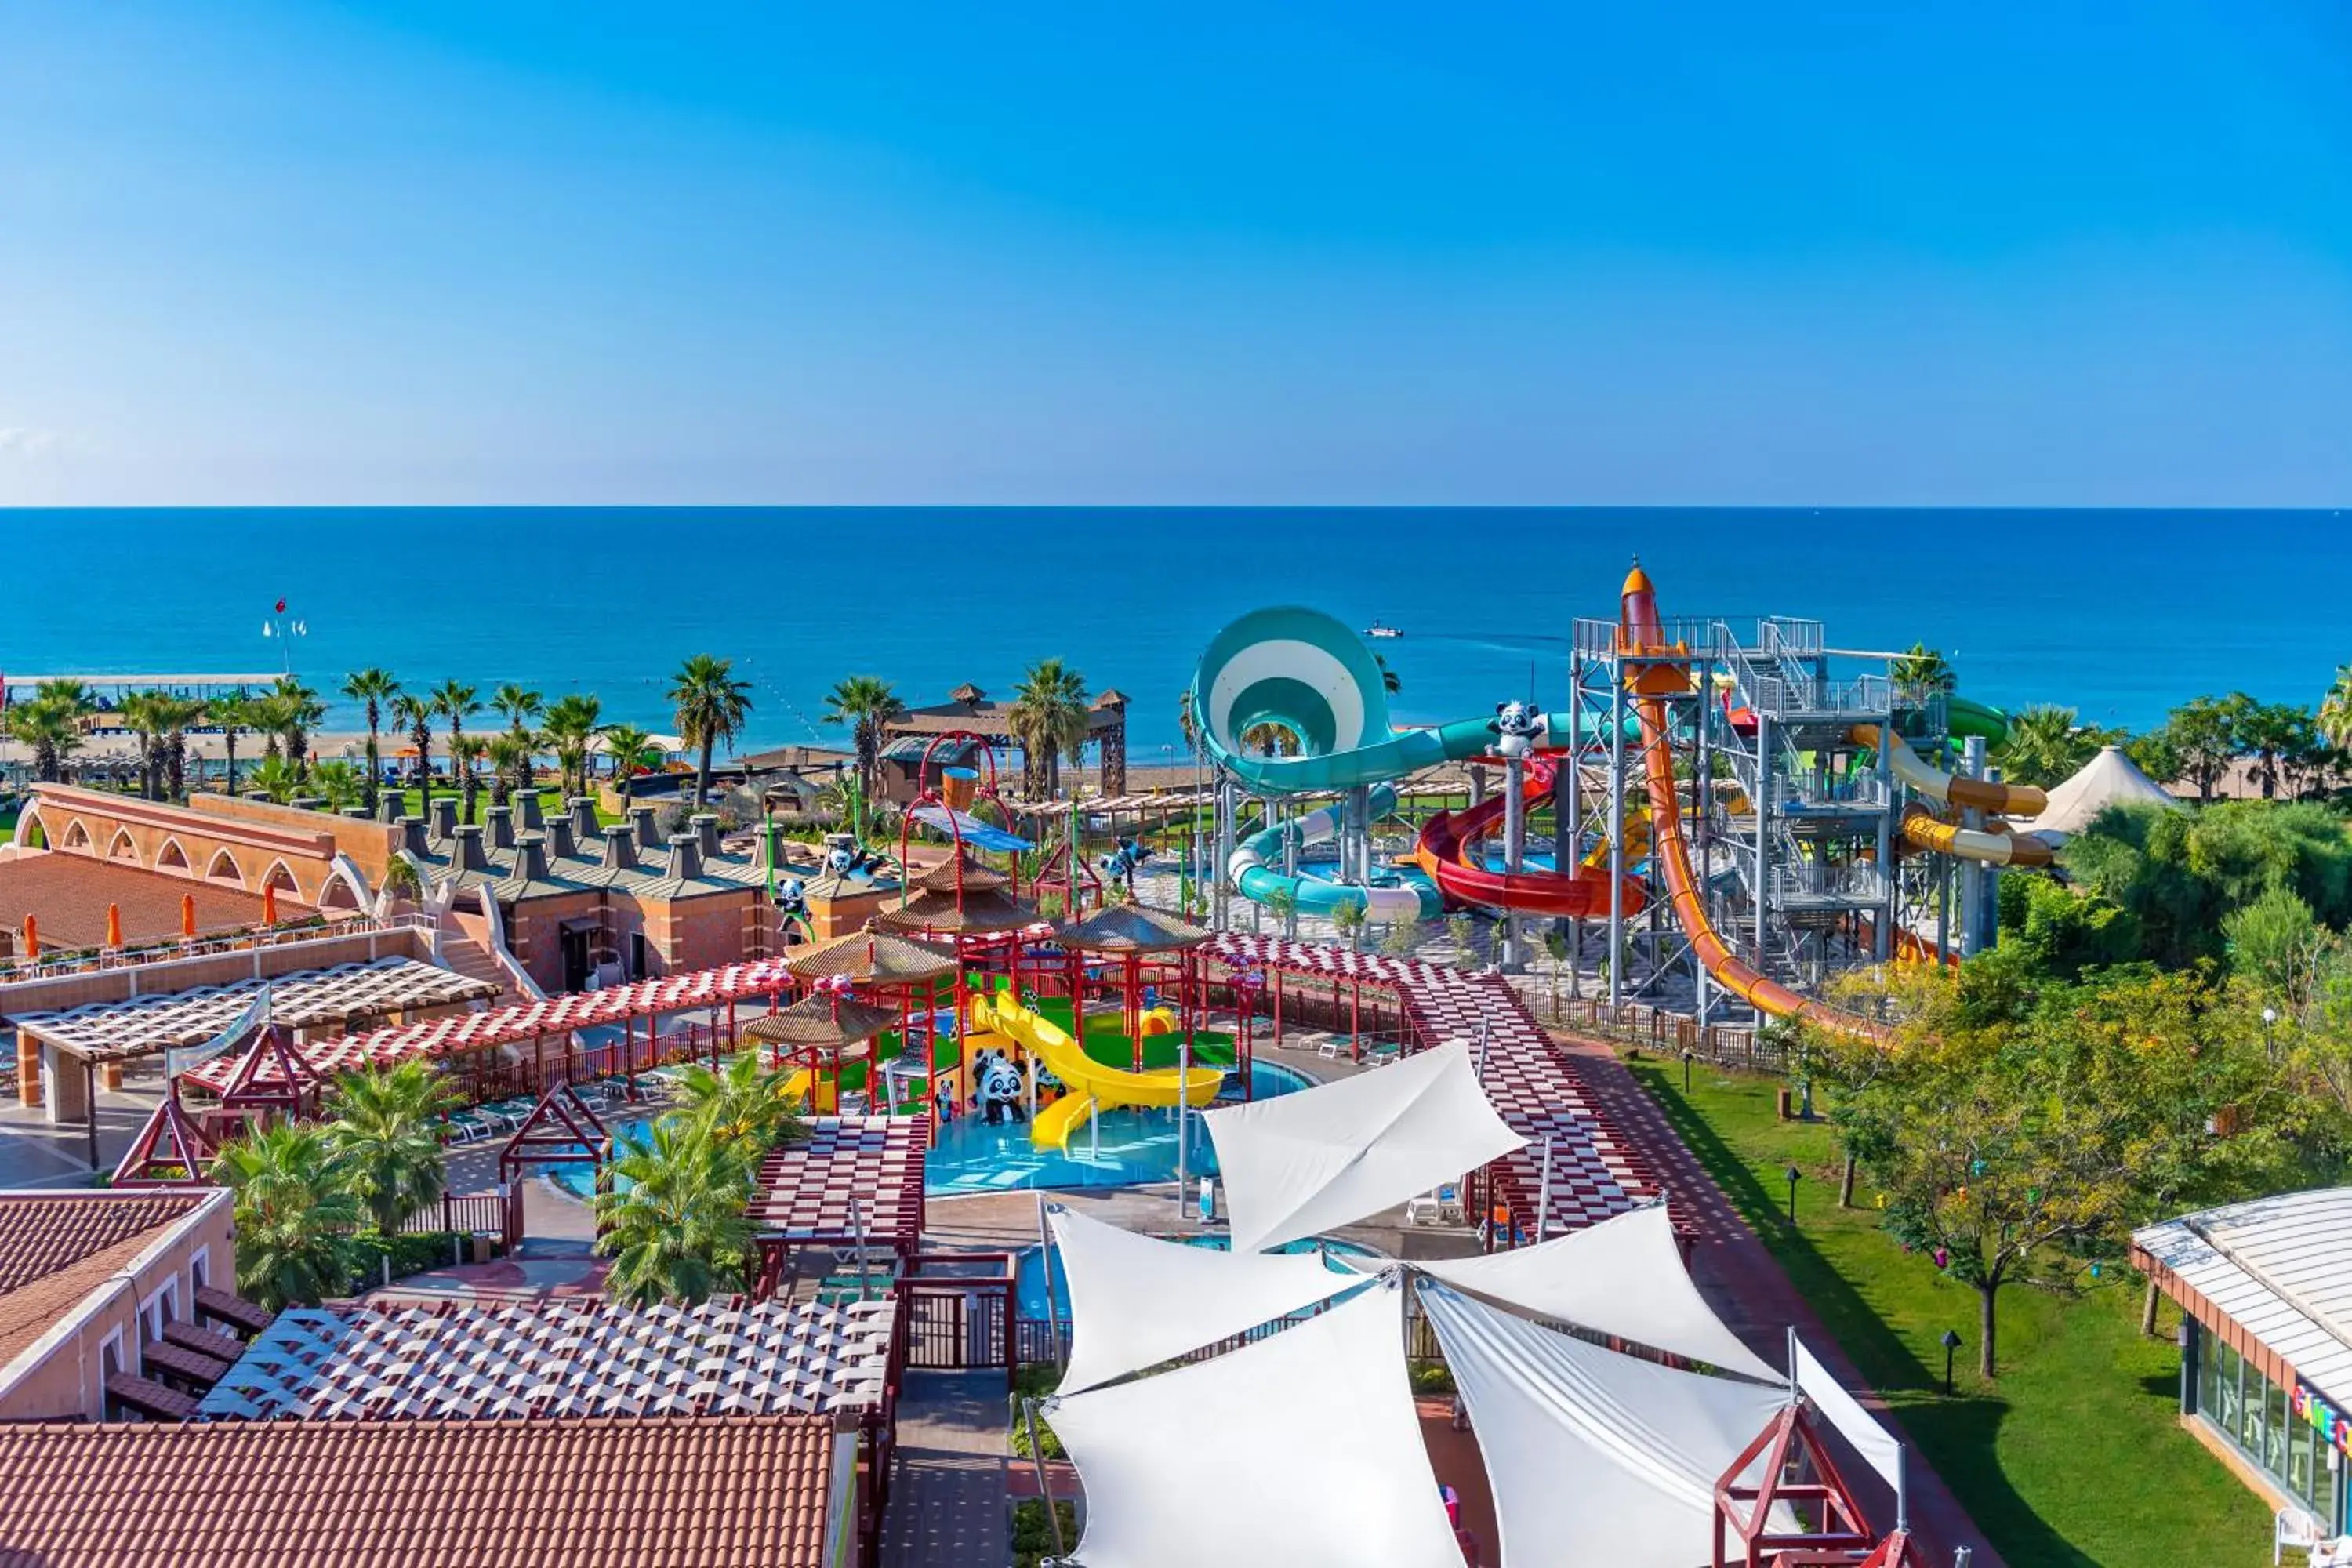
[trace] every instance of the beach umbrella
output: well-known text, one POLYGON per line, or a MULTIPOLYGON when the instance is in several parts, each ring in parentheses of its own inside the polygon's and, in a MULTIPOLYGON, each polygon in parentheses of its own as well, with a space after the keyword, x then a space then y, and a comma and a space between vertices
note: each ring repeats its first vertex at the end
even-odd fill
POLYGON ((193 940, 196 934, 194 900, 192 893, 184 893, 181 904, 181 922, 182 933, 184 939, 193 940))
POLYGON ((117 950, 122 946, 121 923, 119 903, 110 903, 107 910, 106 931, 106 946, 117 950))
POLYGON ((28 912, 24 921, 23 929, 27 961, 37 961, 39 951, 37 918, 28 912))
POLYGON ((274 884, 266 884, 263 892, 263 901, 262 917, 264 924, 272 925, 277 924, 278 915, 274 884))

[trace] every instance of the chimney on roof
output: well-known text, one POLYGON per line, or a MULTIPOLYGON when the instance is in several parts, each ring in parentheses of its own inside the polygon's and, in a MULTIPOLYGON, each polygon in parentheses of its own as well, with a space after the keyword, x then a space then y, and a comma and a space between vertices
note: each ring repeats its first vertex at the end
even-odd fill
POLYGON ((515 843, 515 835, 512 818, 512 809, 509 805, 494 805, 486 807, 484 815, 488 843, 490 847, 500 849, 511 849, 515 843))
POLYGON ((596 836, 599 826, 593 798, 585 795, 570 797, 568 804, 574 836, 583 844, 596 836))
POLYGON ((263 804, 271 804, 271 796, 267 790, 248 789, 242 792, 242 798, 249 802, 263 804))
POLYGON ((483 842, 483 829, 479 824, 465 824, 455 827, 450 859, 452 871, 480 871, 488 868, 483 842))
POLYGON ((362 821, 372 821, 373 816, 365 805, 353 805, 344 809, 341 815, 348 819, 362 821))
POLYGON ((649 853, 660 840, 656 807, 648 805, 637 805, 631 807, 629 814, 638 844, 649 853))
POLYGON ((624 870, 636 868, 635 828, 626 823, 613 825, 605 831, 603 866, 609 869, 624 870))
POLYGON ((545 826, 543 817, 541 794, 535 788, 523 791, 515 797, 516 819, 519 827, 525 830, 540 830, 545 826))
POLYGON ((288 803, 292 808, 307 811, 318 811, 327 804, 320 796, 292 796, 288 803))
POLYGON ((526 881, 544 881, 549 874, 545 836, 541 833, 525 833, 517 839, 517 868, 519 876, 526 881))
POLYGON ((673 835, 668 840, 671 850, 671 874, 680 880, 698 880, 702 875, 702 858, 698 838, 695 833, 688 831, 673 835))
POLYGON ((404 804, 401 792, 386 789, 379 796, 376 818, 385 824, 398 824, 404 816, 404 804))
POLYGON ((450 796, 435 797, 431 804, 431 837, 436 840, 446 840, 451 837, 457 826, 457 800, 450 796))
POLYGON ((574 844, 572 820, 568 816, 559 815, 546 821, 544 831, 548 855, 552 859, 558 860, 570 858, 576 853, 574 844))
POLYGON ((717 858, 720 852, 720 840, 719 818, 716 813, 698 812, 689 819, 701 855, 706 861, 717 858))
POLYGON ((403 816, 398 820, 402 837, 402 847, 414 857, 421 858, 427 855, 426 824, 423 817, 415 816, 403 816))

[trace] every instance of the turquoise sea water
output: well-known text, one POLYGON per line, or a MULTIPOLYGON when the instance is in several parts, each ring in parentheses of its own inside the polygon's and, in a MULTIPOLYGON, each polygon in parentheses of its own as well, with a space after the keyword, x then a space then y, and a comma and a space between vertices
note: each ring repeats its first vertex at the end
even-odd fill
POLYGON ((1201 646, 1234 615, 1268 603, 1310 602, 1360 626, 1379 618, 1408 633, 1381 647, 1402 675, 1401 721, 1444 722, 1528 691, 1550 700, 1565 689, 1563 638, 1573 616, 1612 616, 1629 557, 1639 552, 1670 615, 1795 615, 1826 621, 1833 646, 1885 649, 1924 640, 1953 657, 1968 694, 2000 704, 2061 700, 2096 721, 2147 725, 2182 697, 2222 689, 2312 703, 2352 649, 2342 598, 2352 575, 2352 515, 2334 512, 1741 510, 551 510, 7 511, 17 548, 0 583, 0 673, 274 670, 285 647, 259 631, 281 595, 309 634, 289 645, 297 670, 324 690, 359 665, 383 663, 410 683, 520 681, 550 694, 593 689, 612 716, 666 728, 662 677, 691 652, 730 654, 756 686, 753 744, 844 739, 814 722, 824 689, 845 672, 885 674, 910 701, 938 700, 963 680, 1007 693, 1029 661, 1053 654, 1132 697, 1131 759, 1147 763, 1177 740, 1173 706, 1201 646))

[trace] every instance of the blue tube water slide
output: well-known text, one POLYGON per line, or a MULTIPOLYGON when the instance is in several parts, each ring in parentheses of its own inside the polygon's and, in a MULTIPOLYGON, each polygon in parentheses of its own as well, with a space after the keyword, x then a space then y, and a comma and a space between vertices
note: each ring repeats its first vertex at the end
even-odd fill
MULTIPOLYGON (((1391 721, 1382 669, 1357 633, 1325 613, 1298 605, 1251 611, 1214 637, 1195 669, 1192 709, 1210 757, 1255 794, 1268 798, 1370 786, 1370 820, 1378 821, 1396 806, 1395 781, 1441 763, 1479 757, 1491 752, 1497 737, 1488 716, 1428 728, 1396 729, 1391 721), (1260 724, 1279 727, 1297 739, 1300 755, 1254 755, 1240 738, 1260 724)), ((1352 906, 1382 921, 1433 918, 1443 910, 1438 889, 1417 872, 1401 874, 1396 884, 1362 887, 1281 872, 1286 836, 1302 850, 1336 836, 1340 808, 1337 803, 1241 839, 1226 868, 1242 895, 1260 903, 1286 891, 1300 912, 1325 915, 1352 906)), ((1567 739, 1566 715, 1544 715, 1537 743, 1550 734, 1567 739)))

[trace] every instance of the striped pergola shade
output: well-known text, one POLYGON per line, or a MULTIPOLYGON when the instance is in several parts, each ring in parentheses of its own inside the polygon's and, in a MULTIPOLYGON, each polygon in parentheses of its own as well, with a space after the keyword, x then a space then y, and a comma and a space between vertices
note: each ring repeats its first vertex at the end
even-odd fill
POLYGON ((896 1303, 748 1302, 739 1298, 688 1306, 667 1303, 642 1309, 598 1300, 391 1308, 354 1305, 283 1310, 203 1398, 198 1418, 215 1420, 541 1417, 817 1414, 877 1409, 884 1401, 896 1303))
MULTIPOLYGON (((271 1020, 290 1028, 344 1024, 356 1018, 378 1018, 390 1013, 459 1004, 499 994, 499 985, 407 958, 390 958, 255 981, 16 1017, 11 1022, 43 1040, 85 1059, 101 1061, 130 1059, 207 1043, 238 1019, 268 985, 271 1020)), ((225 1074, 233 1064, 214 1058, 225 1074)))
POLYGON ((878 1249, 910 1251, 919 1243, 924 1219, 923 1185, 929 1127, 920 1119, 873 1116, 814 1119, 807 1123, 808 1137, 771 1151, 759 1169, 747 1215, 760 1229, 793 1244, 845 1242, 862 1232, 868 1244, 878 1249), (849 1207, 854 1199, 860 1208, 854 1219, 849 1207))
MULTIPOLYGON (((368 1067, 389 1066, 406 1059, 459 1055, 665 1013, 699 1009, 780 993, 796 983, 782 960, 761 960, 688 972, 588 993, 572 994, 305 1044, 297 1047, 306 1063, 323 1075, 368 1067)), ((218 1090, 234 1066, 215 1058, 185 1074, 186 1080, 218 1090)))
POLYGON ((1541 1210, 1553 1231, 1577 1229, 1653 1203, 1664 1192, 1647 1159, 1603 1112, 1575 1066, 1537 1023, 1507 981, 1496 975, 1474 975, 1408 959, 1351 952, 1343 946, 1221 931, 1203 950, 1226 966, 1381 985, 1392 990, 1423 1047, 1465 1039, 1475 1056, 1484 1045, 1483 1089, 1504 1121, 1528 1140, 1528 1145, 1496 1163, 1499 1184, 1514 1214, 1530 1219, 1541 1210), (1549 1199, 1539 1193, 1545 1142, 1552 1152, 1549 1199))

